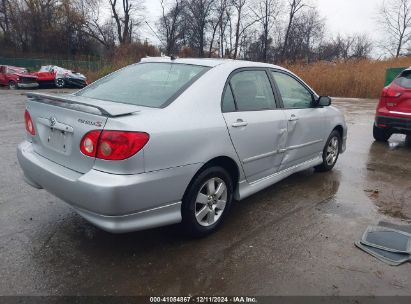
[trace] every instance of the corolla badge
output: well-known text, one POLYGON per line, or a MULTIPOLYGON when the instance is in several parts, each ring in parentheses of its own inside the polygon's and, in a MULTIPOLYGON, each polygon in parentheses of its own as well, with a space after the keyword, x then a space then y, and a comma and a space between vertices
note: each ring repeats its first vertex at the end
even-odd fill
POLYGON ((78 118, 78 122, 84 124, 91 126, 102 127, 103 123, 104 122, 98 121, 93 121, 85 120, 80 118, 79 120, 78 118))
POLYGON ((57 123, 57 119, 54 117, 50 117, 49 120, 51 128, 52 127, 56 125, 57 123))

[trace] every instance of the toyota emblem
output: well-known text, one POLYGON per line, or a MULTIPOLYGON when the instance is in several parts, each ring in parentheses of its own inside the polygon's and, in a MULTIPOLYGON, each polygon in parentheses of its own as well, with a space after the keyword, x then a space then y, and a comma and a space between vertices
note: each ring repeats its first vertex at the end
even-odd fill
POLYGON ((56 125, 57 121, 55 117, 51 117, 49 118, 50 124, 51 128, 52 127, 56 125))

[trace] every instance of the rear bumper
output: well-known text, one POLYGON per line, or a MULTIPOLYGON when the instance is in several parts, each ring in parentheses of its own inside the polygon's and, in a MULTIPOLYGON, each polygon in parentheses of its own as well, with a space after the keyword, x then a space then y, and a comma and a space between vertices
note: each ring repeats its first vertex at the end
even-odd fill
POLYGON ((17 87, 20 88, 35 88, 39 87, 39 84, 37 83, 17 83, 17 87))
POLYGON ((403 133, 410 133, 411 131, 411 118, 392 117, 388 116, 376 116, 375 123, 377 127, 393 131, 395 131, 403 133))
POLYGON ((201 164, 191 165, 170 169, 134 175, 119 175, 102 172, 93 169, 84 174, 72 170, 57 164, 41 156, 34 152, 31 143, 25 141, 18 146, 17 156, 27 182, 35 188, 43 188, 69 204, 84 218, 97 226, 109 232, 119 233, 140 230, 177 223, 181 221, 181 201, 187 186, 201 164))

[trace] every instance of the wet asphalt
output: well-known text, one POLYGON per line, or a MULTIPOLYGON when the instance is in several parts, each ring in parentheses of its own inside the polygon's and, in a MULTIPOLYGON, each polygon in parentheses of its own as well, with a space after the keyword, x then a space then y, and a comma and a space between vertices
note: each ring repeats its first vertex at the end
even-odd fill
POLYGON ((411 295, 411 262, 398 267, 388 266, 355 248, 354 241, 358 240, 368 225, 378 224, 379 219, 394 223, 408 223, 411 217, 411 144, 404 136, 394 135, 388 144, 375 143, 372 137, 372 123, 377 100, 334 99, 334 105, 344 111, 349 127, 347 152, 341 156, 335 169, 328 173, 316 173, 312 170, 301 172, 241 202, 235 203, 230 216, 219 231, 205 239, 195 240, 183 236, 176 227, 169 227, 120 235, 109 234, 94 227, 81 218, 61 201, 43 190, 35 190, 23 182, 15 153, 17 144, 23 140, 25 133, 23 118, 25 98, 22 91, 0 90, 0 295, 320 295, 411 295))

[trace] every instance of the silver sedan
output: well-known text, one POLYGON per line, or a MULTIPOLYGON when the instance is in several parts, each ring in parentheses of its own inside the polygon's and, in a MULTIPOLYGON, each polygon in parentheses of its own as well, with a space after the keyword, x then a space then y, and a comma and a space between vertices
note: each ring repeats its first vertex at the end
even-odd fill
POLYGON ((331 99, 325 96, 320 97, 302 80, 284 68, 268 64, 230 60, 147 58, 138 63, 120 70, 71 95, 58 95, 29 92, 25 114, 27 137, 18 147, 18 158, 27 183, 38 189, 45 189, 70 205, 86 220, 107 231, 120 233, 179 223, 194 236, 204 236, 216 230, 227 216, 233 200, 241 200, 299 171, 314 167, 319 171, 328 171, 334 167, 340 153, 344 152, 347 134, 346 122, 340 111, 330 105, 331 99))

